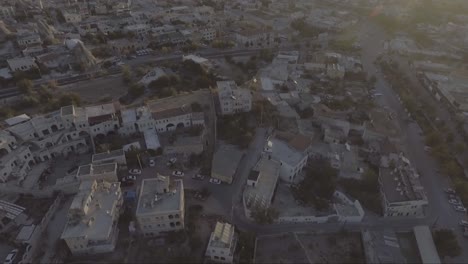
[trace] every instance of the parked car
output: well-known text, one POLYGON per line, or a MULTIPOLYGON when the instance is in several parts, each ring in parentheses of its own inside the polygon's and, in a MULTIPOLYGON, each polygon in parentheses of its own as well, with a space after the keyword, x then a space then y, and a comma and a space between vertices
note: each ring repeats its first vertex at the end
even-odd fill
POLYGON ((209 182, 215 184, 221 184, 221 181, 219 179, 211 178, 210 178, 209 182))
POLYGON ((129 172, 130 174, 134 174, 139 175, 141 174, 141 170, 137 169, 130 169, 129 172))
POLYGON ((200 174, 195 174, 197 175, 193 175, 192 178, 192 179, 196 180, 200 180, 200 181, 204 180, 205 176, 200 174))
POLYGON ((449 199, 448 202, 453 205, 460 205, 461 204, 459 200, 455 199, 449 199))
POLYGON ((149 163, 150 168, 151 167, 155 167, 156 163, 155 160, 150 160, 149 163))
POLYGON ((458 205, 454 205, 454 209, 459 212, 462 212, 466 213, 466 211, 467 211, 465 207, 458 205))
POLYGON ((124 177, 123 176, 122 180, 129 181, 136 181, 137 179, 135 175, 129 175, 124 177))
POLYGON ((455 190, 451 189, 452 188, 448 188, 444 190, 445 193, 450 194, 456 194, 455 190))
POLYGON ((461 220, 459 224, 462 226, 467 227, 468 227, 468 221, 464 220, 461 220))
POLYGON ((177 162, 177 158, 171 158, 171 160, 170 158, 166 164, 167 166, 171 166, 175 164, 177 162))
POLYGON ((18 252, 18 251, 19 250, 15 249, 11 251, 7 256, 4 262, 4 264, 12 264, 14 261, 18 252))
POLYGON ((177 171, 173 171, 172 174, 174 176, 179 177, 183 177, 184 175, 185 174, 181 171, 175 170, 177 171))
POLYGON ((457 196, 453 194, 448 194, 449 199, 454 199, 458 200, 459 199, 458 196, 457 196))

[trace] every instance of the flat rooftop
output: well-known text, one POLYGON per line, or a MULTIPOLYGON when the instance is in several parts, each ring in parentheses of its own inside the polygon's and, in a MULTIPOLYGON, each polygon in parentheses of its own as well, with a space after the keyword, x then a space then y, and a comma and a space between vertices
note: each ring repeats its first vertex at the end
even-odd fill
POLYGON ((92 156, 92 162, 103 160, 120 157, 125 155, 123 149, 119 149, 117 150, 111 151, 94 154, 92 156))
POLYGON ((237 169, 239 163, 244 153, 236 146, 230 145, 221 145, 214 154, 212 164, 212 172, 222 175, 229 176, 233 176, 237 169))
POLYGON ((93 106, 89 106, 85 107, 85 111, 86 115, 88 118, 93 117, 107 115, 116 113, 117 110, 115 104, 113 103, 107 103, 109 104, 105 104, 93 106))
POLYGON ((262 202, 264 206, 269 206, 276 186, 277 181, 279 177, 280 169, 280 163, 277 161, 269 159, 267 155, 264 155, 253 168, 252 172, 258 172, 257 182, 254 187, 246 186, 245 196, 248 202, 250 199, 254 199, 250 201, 258 201, 262 202))
POLYGON ((169 177, 167 176, 159 176, 157 178, 145 179, 142 181, 140 193, 136 213, 137 215, 144 214, 156 214, 160 212, 168 211, 168 212, 180 210, 183 203, 183 180, 169 180, 169 187, 166 193, 161 193, 156 191, 165 183, 159 179, 159 177, 169 177))
POLYGON ((421 185, 418 178, 416 178, 415 173, 408 168, 397 168, 393 170, 386 168, 380 168, 380 180, 382 184, 382 188, 386 198, 390 202, 401 202, 408 201, 425 200, 425 196, 421 185))
POLYGON ((62 239, 67 238, 86 236, 88 240, 103 240, 108 239, 113 227, 113 221, 112 216, 116 207, 120 193, 120 182, 112 183, 104 182, 98 183, 94 181, 91 182, 84 182, 80 187, 80 191, 73 199, 69 212, 67 224, 61 236, 62 239), (93 198, 90 203, 86 214, 82 211, 85 206, 86 199, 92 194, 93 198), (96 187, 95 191, 92 190, 94 183, 96 187), (76 210, 81 211, 81 214, 76 214, 76 210))
POLYGON ((113 172, 117 170, 117 164, 115 163, 108 163, 110 164, 105 164, 97 165, 91 164, 80 166, 77 173, 78 176, 89 175, 94 175, 106 173, 113 172))
POLYGON ((31 119, 28 115, 24 114, 22 114, 20 115, 6 119, 5 122, 7 125, 12 126, 13 126, 20 123, 27 121, 31 119))
POLYGON ((306 155, 306 154, 303 153, 289 146, 287 142, 281 140, 276 138, 272 138, 267 144, 271 144, 272 154, 275 158, 292 165, 295 165, 301 162, 306 155))

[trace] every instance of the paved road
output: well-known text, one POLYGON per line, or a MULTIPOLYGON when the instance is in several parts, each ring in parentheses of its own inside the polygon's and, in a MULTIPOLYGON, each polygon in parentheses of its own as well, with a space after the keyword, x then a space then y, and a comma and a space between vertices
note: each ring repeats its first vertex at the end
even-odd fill
POLYGON ((461 230, 458 224, 460 220, 465 218, 465 214, 456 212, 448 203, 445 195, 443 189, 449 187, 449 180, 438 174, 437 162, 424 150, 424 139, 421 134, 421 130, 417 124, 413 122, 408 122, 408 118, 406 113, 396 94, 385 80, 381 72, 377 70, 373 62, 383 51, 383 43, 385 36, 380 29, 369 23, 364 25, 361 37, 362 53, 362 61, 365 70, 371 74, 374 74, 377 78, 376 90, 384 95, 378 99, 378 104, 384 107, 388 107, 396 112, 397 119, 402 129, 403 137, 402 144, 407 147, 405 152, 421 174, 421 182, 424 187, 428 197, 429 204, 427 212, 428 217, 435 226, 441 228, 450 228, 454 230, 463 249, 460 257, 450 260, 454 262, 459 262, 468 259, 468 244, 462 235, 461 230))

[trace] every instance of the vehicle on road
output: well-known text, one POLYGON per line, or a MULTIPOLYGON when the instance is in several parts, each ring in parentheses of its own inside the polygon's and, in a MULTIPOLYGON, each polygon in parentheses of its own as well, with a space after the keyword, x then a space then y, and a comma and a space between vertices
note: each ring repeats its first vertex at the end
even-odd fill
POLYGON ((134 174, 139 175, 141 174, 141 170, 137 169, 130 169, 129 172, 130 174, 134 174))
POLYGON ((173 171, 172 174, 174 176, 179 177, 183 177, 184 175, 185 174, 181 171, 175 170, 177 171, 173 171))
POLYGON ((177 162, 177 158, 172 158, 168 160, 166 164, 167 166, 171 166, 175 164, 177 162))
POLYGON ((448 202, 453 205, 461 205, 460 201, 456 199, 449 199, 448 202))
POLYGON ((219 179, 211 178, 210 178, 209 182, 215 184, 221 184, 221 181, 219 179))
POLYGON ((467 227, 468 227, 468 221, 464 220, 461 220, 459 224, 462 226, 467 227))
POLYGON ((132 175, 130 175, 123 177, 121 180, 121 185, 124 186, 130 186, 134 185, 134 184, 136 180, 136 176, 132 175))
POLYGON ((467 211, 465 207, 458 205, 454 205, 454 209, 459 212, 462 212, 466 213, 466 211, 467 211))
POLYGON ((13 250, 9 253, 5 259, 4 264, 12 264, 14 261, 18 252, 18 251, 19 250, 15 249, 13 250))
POLYGON ((206 176, 199 174, 195 174, 197 175, 193 175, 192 178, 192 179, 197 180, 203 181, 205 177, 206 176))
POLYGON ((448 188, 444 190, 445 193, 450 194, 456 194, 455 190, 451 189, 452 188, 448 188))
POLYGON ((151 167, 155 167, 156 163, 155 160, 150 160, 149 163, 150 168, 151 167))

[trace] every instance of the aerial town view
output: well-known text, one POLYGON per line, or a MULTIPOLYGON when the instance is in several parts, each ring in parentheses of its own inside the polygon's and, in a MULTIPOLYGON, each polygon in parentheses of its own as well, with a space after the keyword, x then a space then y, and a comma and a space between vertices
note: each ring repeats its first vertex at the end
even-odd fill
POLYGON ((6 264, 27 263, 403 263, 468 263, 468 0, 0 0, 0 260, 6 264))

